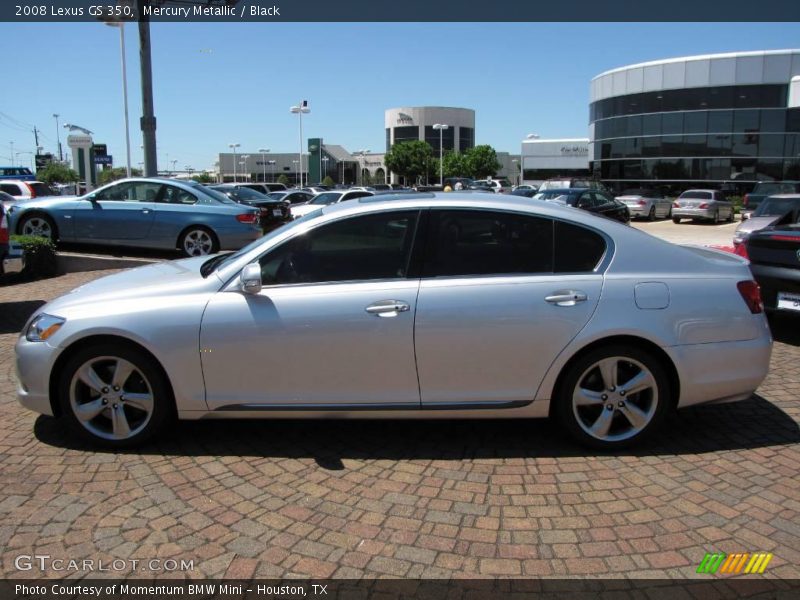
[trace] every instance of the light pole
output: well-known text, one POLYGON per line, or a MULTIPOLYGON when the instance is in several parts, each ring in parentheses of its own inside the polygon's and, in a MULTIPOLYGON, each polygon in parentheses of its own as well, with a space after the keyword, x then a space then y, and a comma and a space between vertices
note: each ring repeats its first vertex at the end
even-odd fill
POLYGON ((241 155, 242 160, 243 161, 238 164, 242 165, 242 174, 245 182, 249 181, 248 180, 248 173, 246 172, 247 160, 248 159, 250 155, 241 155))
POLYGON ((271 179, 274 184, 275 181, 274 170, 276 162, 275 160, 271 160, 267 162, 271 167, 271 179))
POLYGON ((440 167, 440 186, 443 186, 443 161, 442 163, 443 155, 443 131, 448 129, 450 125, 444 124, 437 124, 439 123, 433 125, 433 129, 439 131, 440 145, 439 151, 440 167))
POLYGON ((172 171, 174 172, 176 169, 176 165, 178 161, 177 159, 174 159, 171 161, 172 165, 172 171))
MULTIPOLYGON (((321 158, 321 162, 323 163, 324 167, 323 166, 324 170, 323 172, 327 178, 327 166, 329 159, 329 157, 325 156, 321 158)), ((320 179, 324 180, 324 176, 320 179)), ((322 181, 319 182, 322 183, 322 181)))
POLYGON ((62 148, 60 140, 60 135, 59 122, 58 120, 60 115, 55 113, 53 115, 56 121, 57 135, 59 162, 62 162, 63 160, 62 148))
MULTIPOLYGON (((31 155, 31 170, 35 172, 34 163, 34 158, 33 160, 34 153, 29 151, 19 151, 13 154, 13 156, 17 157, 20 155, 26 154, 31 155)), ((13 162, 12 165, 13 167, 13 162)))
POLYGON ((298 115, 299 119, 299 159, 300 163, 299 172, 300 179, 299 181, 301 189, 303 187, 302 176, 302 164, 303 142, 302 115, 310 113, 307 100, 302 100, 298 105, 290 107, 290 112, 298 115))
POLYGON ((130 138, 129 133, 128 99, 127 88, 126 62, 124 29, 124 21, 117 22, 105 22, 106 25, 119 28, 120 36, 121 67, 122 73, 123 100, 124 110, 125 137, 126 141, 126 169, 127 177, 131 176, 130 138))
POLYGON ((15 154, 14 153, 14 142, 12 141, 10 141, 11 157, 11 165, 12 167, 15 166, 14 159, 15 154))
MULTIPOLYGON (((232 149, 233 153, 233 178, 234 184, 236 181, 236 148, 240 147, 241 144, 237 143, 231 143, 227 145, 232 149)), ((224 180, 224 174, 223 176, 223 182, 224 180)))
POLYGON ((368 149, 363 149, 355 152, 355 154, 359 156, 359 182, 363 187, 363 175, 364 167, 362 161, 366 155, 371 151, 368 149))
POLYGON ((262 155, 262 165, 263 177, 263 181, 266 182, 266 163, 265 154, 270 152, 270 149, 266 148, 261 148, 258 150, 262 155))
MULTIPOLYGON (((517 185, 521 185, 521 169, 520 171, 517 167, 517 175, 515 178, 517 181, 517 185)), ((512 159, 511 163, 518 167, 519 160, 517 159, 512 159)))
MULTIPOLYGON (((297 160, 292 161, 295 166, 296 172, 296 181, 300 181, 301 173, 300 168, 301 162, 297 160)), ((301 184, 297 186, 299 187, 297 188, 302 187, 302 184, 301 184)))

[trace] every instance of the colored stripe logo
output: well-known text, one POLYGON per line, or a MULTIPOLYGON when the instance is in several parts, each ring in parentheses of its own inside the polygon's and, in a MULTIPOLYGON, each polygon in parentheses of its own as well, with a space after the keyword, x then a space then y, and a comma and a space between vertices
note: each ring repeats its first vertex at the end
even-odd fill
POLYGON ((721 552, 707 553, 697 569, 696 573, 713 574, 760 574, 764 572, 768 564, 773 557, 772 553, 763 552, 749 553, 738 553, 728 554, 721 552))

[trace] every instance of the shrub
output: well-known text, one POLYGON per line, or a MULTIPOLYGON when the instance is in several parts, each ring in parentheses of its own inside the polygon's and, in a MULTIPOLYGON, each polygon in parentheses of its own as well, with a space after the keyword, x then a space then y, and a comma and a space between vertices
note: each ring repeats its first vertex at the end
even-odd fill
POLYGON ((55 245, 50 239, 36 236, 13 235, 10 239, 19 244, 23 249, 25 264, 23 271, 23 275, 30 278, 51 277, 57 274, 56 250, 55 245))
POLYGON ((322 185, 333 187, 335 184, 334 180, 329 176, 327 176, 322 180, 322 185))

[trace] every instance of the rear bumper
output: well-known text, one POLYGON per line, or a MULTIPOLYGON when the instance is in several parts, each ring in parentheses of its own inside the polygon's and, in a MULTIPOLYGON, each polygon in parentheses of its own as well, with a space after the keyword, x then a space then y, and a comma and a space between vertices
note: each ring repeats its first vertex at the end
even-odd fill
POLYGON ((672 208, 672 217, 689 218, 694 218, 713 219, 717 209, 709 209, 689 208, 681 207, 681 208, 672 208))
POLYGON ((790 292, 800 294, 800 269, 760 265, 751 263, 750 267, 753 274, 761 289, 761 295, 766 309, 772 311, 778 311, 782 313, 793 314, 800 316, 800 311, 785 310, 777 308, 777 296, 778 292, 790 292))
POLYGON ((649 216, 649 208, 646 206, 635 206, 627 205, 631 219, 632 218, 649 216))
POLYGON ((766 319, 762 316, 764 333, 754 340, 676 346, 665 348, 676 366, 680 377, 681 391, 678 407, 685 407, 704 403, 733 401, 747 399, 760 385, 768 373, 772 346, 772 342, 766 319))

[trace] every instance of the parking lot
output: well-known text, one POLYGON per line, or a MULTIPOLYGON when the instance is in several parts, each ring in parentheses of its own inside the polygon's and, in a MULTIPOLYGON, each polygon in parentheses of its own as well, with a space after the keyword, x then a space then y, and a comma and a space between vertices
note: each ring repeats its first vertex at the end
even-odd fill
MULTIPOLYGON (((751 399, 734 404, 691 408, 672 416, 655 440, 632 451, 598 455, 576 446, 546 421, 325 422, 235 421, 181 423, 168 438, 139 450, 116 454, 86 448, 65 434, 57 421, 22 410, 14 398, 13 344, 28 315, 43 303, 110 270, 82 272, 0 288, 0 415, 5 426, 0 434, 0 542, 4 577, 62 577, 71 573, 52 569, 20 571, 14 565, 19 555, 47 555, 68 560, 165 559, 194 561, 188 571, 137 573, 141 576, 222 577, 232 578, 294 576, 347 578, 365 576, 424 578, 511 576, 603 576, 653 578, 693 578, 706 552, 771 552, 774 556, 763 577, 800 578, 800 338, 795 324, 779 319, 773 322, 776 339, 769 376, 751 399)), ((634 225, 675 242, 728 245, 735 225, 677 225, 664 221, 634 225)))

